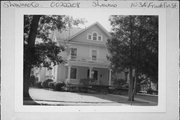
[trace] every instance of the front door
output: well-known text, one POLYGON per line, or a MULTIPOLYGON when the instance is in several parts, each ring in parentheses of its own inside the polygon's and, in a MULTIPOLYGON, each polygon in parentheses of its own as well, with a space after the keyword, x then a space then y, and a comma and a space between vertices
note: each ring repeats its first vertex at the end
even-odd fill
MULTIPOLYGON (((92 75, 91 75, 93 79, 97 81, 98 79, 98 71, 97 70, 93 70, 91 71, 92 75)), ((89 78, 90 77, 89 73, 89 69, 88 68, 87 74, 87 78, 89 78)))
POLYGON ((92 74, 93 79, 97 81, 98 79, 98 71, 97 70, 93 70, 93 76, 92 74))

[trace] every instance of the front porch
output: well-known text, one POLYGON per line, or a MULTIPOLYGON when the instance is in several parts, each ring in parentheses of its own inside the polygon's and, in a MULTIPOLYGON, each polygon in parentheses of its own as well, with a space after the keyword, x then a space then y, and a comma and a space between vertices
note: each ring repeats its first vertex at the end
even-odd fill
POLYGON ((66 77, 65 83, 74 84, 80 84, 80 80, 83 79, 87 79, 89 78, 94 80, 93 84, 96 85, 101 85, 110 86, 111 84, 111 69, 107 68, 103 68, 92 66, 80 66, 74 65, 70 64, 72 65, 67 65, 67 79, 66 77))

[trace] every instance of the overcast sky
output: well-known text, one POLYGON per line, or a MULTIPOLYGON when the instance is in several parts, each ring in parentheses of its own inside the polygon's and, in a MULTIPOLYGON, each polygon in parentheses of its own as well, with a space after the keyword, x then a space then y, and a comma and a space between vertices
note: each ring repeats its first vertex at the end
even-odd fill
POLYGON ((85 18, 87 21, 87 23, 85 23, 85 25, 79 27, 85 27, 85 26, 87 27, 96 22, 99 22, 106 30, 110 31, 111 29, 109 18, 109 17, 111 14, 105 11, 99 10, 92 10, 92 9, 90 10, 86 9, 88 10, 83 10, 76 12, 78 11, 73 11, 73 10, 68 14, 74 18, 85 18))

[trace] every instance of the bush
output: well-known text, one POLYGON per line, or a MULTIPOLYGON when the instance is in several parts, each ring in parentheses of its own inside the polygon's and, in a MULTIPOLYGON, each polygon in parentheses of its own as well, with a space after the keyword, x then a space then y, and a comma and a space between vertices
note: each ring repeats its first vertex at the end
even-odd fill
POLYGON ((115 87, 116 86, 118 88, 128 88, 128 83, 127 85, 126 80, 122 79, 114 79, 113 81, 115 82, 113 83, 115 87))
POLYGON ((40 88, 42 88, 42 84, 41 86, 42 82, 40 81, 35 83, 35 87, 40 88))
POLYGON ((154 91, 150 88, 148 89, 147 90, 147 94, 152 94, 153 92, 154 91))
POLYGON ((48 84, 48 88, 54 89, 54 88, 55 84, 54 86, 55 82, 49 82, 48 84))
POLYGON ((42 85, 43 88, 48 88, 48 84, 49 82, 53 82, 53 80, 52 79, 48 79, 44 81, 43 81, 41 85, 42 85))
POLYGON ((83 78, 85 79, 80 79, 80 84, 86 86, 87 86, 92 83, 96 81, 92 78, 83 78))
POLYGON ((121 88, 124 89, 128 89, 129 87, 128 83, 126 83, 122 85, 121 88))
POLYGON ((38 78, 33 75, 30 77, 30 86, 35 86, 38 81, 38 78))
POLYGON ((53 89, 57 91, 61 91, 63 89, 61 88, 65 86, 65 83, 61 82, 58 82, 54 84, 54 88, 53 89))

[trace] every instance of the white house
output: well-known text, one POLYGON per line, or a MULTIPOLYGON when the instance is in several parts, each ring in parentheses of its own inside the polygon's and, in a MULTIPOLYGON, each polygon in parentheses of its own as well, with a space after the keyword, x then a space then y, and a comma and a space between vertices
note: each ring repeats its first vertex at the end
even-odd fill
POLYGON ((63 58, 67 60, 67 62, 68 63, 55 66, 52 70, 47 70, 46 68, 42 68, 39 72, 39 78, 41 82, 49 77, 52 78, 56 81, 62 81, 66 83, 77 84, 79 84, 80 79, 91 78, 95 79, 96 80, 96 84, 101 85, 111 85, 111 70, 109 67, 110 63, 107 59, 108 51, 106 46, 107 38, 108 40, 111 36, 107 30, 100 24, 97 22, 84 29, 77 28, 73 28, 68 31, 61 32, 61 33, 58 31, 54 31, 52 37, 53 35, 53 40, 57 41, 59 45, 60 44, 64 44, 67 47, 65 51, 60 54, 63 58))

